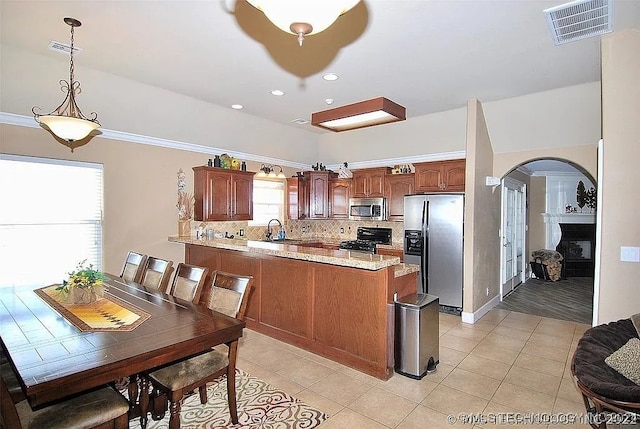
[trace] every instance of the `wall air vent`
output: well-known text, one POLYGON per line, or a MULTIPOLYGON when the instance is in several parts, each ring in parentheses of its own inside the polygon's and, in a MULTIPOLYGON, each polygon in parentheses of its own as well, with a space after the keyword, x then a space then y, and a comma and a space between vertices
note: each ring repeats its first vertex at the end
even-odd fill
POLYGON ((299 118, 295 119, 290 122, 296 124, 300 125, 303 125, 309 123, 309 121, 305 119, 299 118))
MULTIPOLYGON (((55 41, 51 41, 48 46, 50 50, 52 50, 58 52, 69 54, 71 49, 70 45, 63 43, 55 41)), ((79 48, 75 46, 74 46, 74 55, 80 54, 79 53, 83 50, 79 48)))
POLYGON ((555 44, 558 45, 567 43, 612 32, 613 30, 613 0, 579 0, 543 10, 545 15, 555 44))

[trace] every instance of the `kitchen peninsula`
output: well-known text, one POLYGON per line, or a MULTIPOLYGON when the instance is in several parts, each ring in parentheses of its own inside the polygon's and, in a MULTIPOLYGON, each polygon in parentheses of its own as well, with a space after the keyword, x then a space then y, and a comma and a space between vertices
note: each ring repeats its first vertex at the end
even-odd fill
POLYGON ((394 322, 394 294, 402 297, 416 292, 417 266, 402 264, 397 256, 392 256, 310 247, 308 241, 290 241, 286 244, 232 239, 200 240, 195 238, 171 236, 168 241, 185 244, 185 262, 192 264, 244 275, 252 275, 255 279, 246 314, 247 327, 382 379, 390 378, 393 370, 394 322))

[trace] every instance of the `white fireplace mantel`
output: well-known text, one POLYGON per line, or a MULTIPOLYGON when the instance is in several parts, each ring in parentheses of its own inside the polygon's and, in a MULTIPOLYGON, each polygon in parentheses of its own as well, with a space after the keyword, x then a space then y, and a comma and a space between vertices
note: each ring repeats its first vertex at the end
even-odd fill
POLYGON ((546 225, 546 233, 545 248, 548 249, 555 250, 560 241, 561 237, 560 223, 569 224, 591 224, 595 223, 595 213, 542 213, 543 218, 546 225))

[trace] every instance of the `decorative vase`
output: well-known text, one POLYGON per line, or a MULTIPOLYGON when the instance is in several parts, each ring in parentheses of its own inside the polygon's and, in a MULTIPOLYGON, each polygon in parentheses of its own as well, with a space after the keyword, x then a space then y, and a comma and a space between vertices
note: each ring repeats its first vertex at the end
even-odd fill
POLYGON ((189 237, 191 234, 191 220, 178 220, 178 235, 182 237, 189 237))
POLYGON ((67 302, 71 304, 89 304, 94 302, 103 295, 103 287, 98 287, 84 288, 74 287, 69 290, 67 302), (96 290, 101 288, 101 291, 96 290))

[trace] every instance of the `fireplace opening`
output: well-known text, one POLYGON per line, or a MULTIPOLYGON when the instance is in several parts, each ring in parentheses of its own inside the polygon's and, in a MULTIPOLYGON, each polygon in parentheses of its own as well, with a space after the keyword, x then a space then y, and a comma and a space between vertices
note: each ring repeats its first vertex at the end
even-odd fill
POLYGON ((565 260, 584 259, 591 260, 591 242, 586 240, 579 241, 568 241, 566 247, 567 253, 568 254, 564 255, 565 260))
POLYGON ((595 224, 574 224, 560 223, 561 235, 560 241, 556 249, 563 257, 562 278, 571 277, 593 277, 594 273, 595 237, 595 224))

